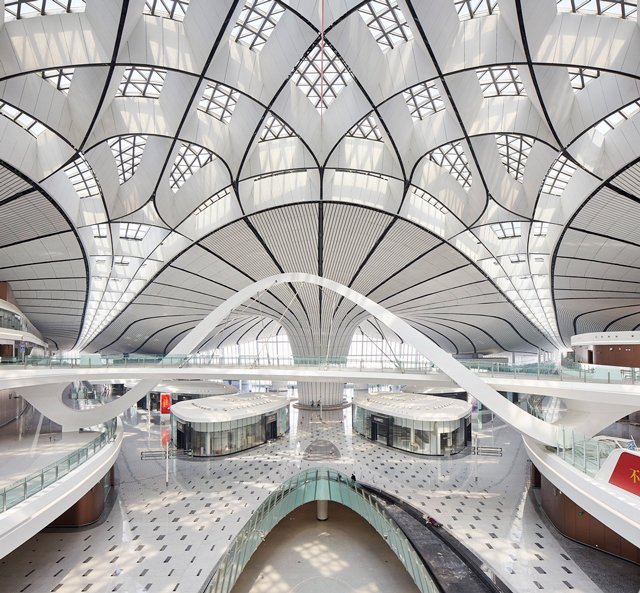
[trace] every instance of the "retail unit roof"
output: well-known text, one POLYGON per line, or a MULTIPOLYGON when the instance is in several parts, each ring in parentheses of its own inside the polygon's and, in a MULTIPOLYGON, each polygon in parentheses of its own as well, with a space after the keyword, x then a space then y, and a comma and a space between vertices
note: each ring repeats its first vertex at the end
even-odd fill
POLYGON ((412 419, 422 421, 451 421, 466 417, 471 413, 471 405, 463 401, 449 398, 413 393, 377 392, 358 396, 353 399, 353 403, 369 410, 374 413, 380 413, 388 416, 412 419))
POLYGON ((285 397, 273 395, 267 395, 255 393, 238 393, 230 396, 218 396, 180 402, 171 406, 171 413, 179 419, 186 422, 209 423, 227 422, 249 417, 271 413, 289 404, 289 400, 285 397))

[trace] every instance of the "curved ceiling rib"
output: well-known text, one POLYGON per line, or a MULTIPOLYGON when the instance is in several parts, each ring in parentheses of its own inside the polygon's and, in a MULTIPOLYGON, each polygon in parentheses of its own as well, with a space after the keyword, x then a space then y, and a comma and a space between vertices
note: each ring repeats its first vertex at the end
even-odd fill
MULTIPOLYGON (((71 7, 64 19, 55 19, 57 3, 38 14, 20 0, 5 11, 0 82, 0 159, 25 188, 7 173, 0 181, 0 206, 10 216, 57 211, 37 229, 13 224, 3 239, 0 279, 10 282, 25 313, 62 349, 161 352, 209 310, 249 283, 282 272, 320 273, 377 300, 455 352, 535 351, 565 347, 574 332, 636 327, 640 273, 639 208, 640 200, 640 55, 619 60, 613 48, 630 44, 637 34, 636 12, 607 10, 596 16, 583 6, 566 16, 565 6, 526 0, 476 3, 416 0, 373 0, 332 7, 325 13, 324 54, 320 43, 322 19, 316 4, 270 0, 193 0, 159 8, 123 0, 89 0, 71 7), (18 48, 35 18, 57 53, 18 48), (595 39, 578 20, 619 18, 610 39, 595 39), (42 312, 46 298, 62 313, 51 322, 42 312)), ((343 346, 368 315, 351 304, 333 301, 316 288, 275 287, 249 308, 241 324, 224 338, 225 343, 254 338, 257 315, 279 320, 296 347, 319 352, 330 342, 343 346)))

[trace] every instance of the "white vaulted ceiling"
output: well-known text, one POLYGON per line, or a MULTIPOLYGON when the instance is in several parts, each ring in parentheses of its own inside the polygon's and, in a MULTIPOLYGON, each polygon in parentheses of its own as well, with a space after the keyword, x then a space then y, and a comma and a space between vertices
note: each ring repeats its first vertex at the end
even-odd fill
MULTIPOLYGON (((395 312, 451 353, 550 350, 568 344, 573 333, 640 326, 640 39, 635 2, 550 0, 145 0, 5 0, 0 46, 0 278, 10 283, 22 309, 47 338, 63 349, 138 352, 165 352, 217 305, 250 282, 281 272, 318 273, 356 289, 395 312)), ((318 353, 330 343, 337 352, 345 350, 355 327, 369 323, 363 310, 310 286, 280 286, 249 305, 209 347, 286 331, 296 352, 318 353)))

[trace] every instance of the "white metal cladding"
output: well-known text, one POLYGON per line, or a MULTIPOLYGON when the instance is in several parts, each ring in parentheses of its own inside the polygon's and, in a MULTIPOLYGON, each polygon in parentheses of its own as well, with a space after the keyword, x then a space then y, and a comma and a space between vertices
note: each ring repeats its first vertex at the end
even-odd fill
MULTIPOLYGON (((250 282, 281 272, 318 273, 382 300, 450 351, 549 350, 568 343, 577 327, 634 329, 638 282, 640 175, 640 114, 632 109, 640 97, 639 52, 619 50, 634 47, 638 27, 636 11, 597 8, 533 0, 471 2, 398 1, 385 21, 372 20, 364 2, 333 6, 325 15, 325 35, 326 88, 319 89, 321 11, 316 3, 263 3, 272 11, 246 10, 244 2, 176 1, 125 3, 121 0, 89 0, 61 18, 54 2, 43 16, 23 2, 8 2, 0 45, 0 200, 1 224, 0 281, 11 281, 22 309, 38 315, 36 325, 61 348, 163 351, 179 331, 175 310, 192 321, 250 282), (122 137, 146 137, 144 151, 126 160, 109 146, 122 137), (178 178, 171 172, 183 146, 194 146, 205 156, 178 178), (150 231, 138 242, 119 240, 119 223, 146 225, 150 231), (521 222, 521 237, 497 239, 491 225, 521 222), (455 145, 467 183, 458 183, 459 170, 436 157, 455 145), (92 185, 88 193, 63 171, 75 162, 92 185), (505 139, 527 138, 527 148, 505 155, 505 139), (69 310, 46 320, 47 299, 57 312, 66 300, 69 310), (224 89, 215 107, 209 106, 212 89, 224 89), (108 226, 107 236, 94 236, 92 225, 108 226), (26 129, 34 120, 40 132, 37 138, 26 129), (130 265, 113 265, 124 256, 130 265), (132 71, 148 74, 132 80, 132 71)), ((351 306, 336 309, 317 287, 304 287, 296 297, 289 287, 264 296, 265 316, 282 320, 293 345, 321 348, 334 318, 339 349, 367 315, 351 306)), ((261 314, 252 304, 246 319, 261 314)))

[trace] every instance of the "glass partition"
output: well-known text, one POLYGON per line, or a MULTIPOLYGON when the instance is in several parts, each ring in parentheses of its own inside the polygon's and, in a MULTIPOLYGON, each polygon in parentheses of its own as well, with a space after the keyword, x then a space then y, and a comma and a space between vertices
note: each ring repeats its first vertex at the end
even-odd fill
POLYGON ((265 499, 242 529, 218 564, 216 569, 204 589, 205 593, 229 593, 254 552, 274 526, 288 514, 303 504, 319 500, 328 500, 340 503, 355 511, 371 524, 384 539, 405 567, 422 593, 436 593, 440 591, 421 559, 402 531, 384 508, 367 492, 345 475, 331 469, 319 468, 307 470, 287 480, 265 499))
POLYGON ((111 420, 105 424, 105 430, 91 442, 63 458, 33 474, 0 490, 0 513, 9 509, 40 491, 63 477, 93 456, 113 439, 116 431, 116 420, 111 420))

